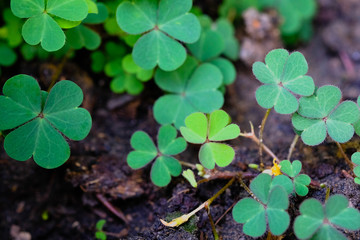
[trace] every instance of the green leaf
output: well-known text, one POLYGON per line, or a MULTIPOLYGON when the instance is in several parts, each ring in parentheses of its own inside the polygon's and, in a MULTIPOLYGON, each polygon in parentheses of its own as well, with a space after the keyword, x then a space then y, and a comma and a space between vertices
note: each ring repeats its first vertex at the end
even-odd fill
POLYGON ((131 145, 135 150, 135 151, 130 152, 127 157, 127 162, 130 167, 134 169, 138 169, 143 167, 147 164, 157 156, 157 151, 156 147, 153 142, 149 136, 149 135, 142 131, 136 131, 132 136, 130 141, 131 145))
POLYGON ((203 31, 198 41, 194 43, 190 44, 187 44, 187 46, 190 51, 195 57, 201 61, 207 61, 213 58, 217 57, 224 51, 225 47, 225 43, 220 33, 210 29, 203 31))
POLYGON ((261 62, 255 62, 253 65, 253 73, 259 81, 265 84, 257 89, 256 94, 256 98, 260 106, 268 109, 274 107, 275 111, 282 114, 290 114, 295 112, 298 108, 298 101, 292 93, 305 96, 308 96, 313 94, 315 87, 312 78, 305 75, 308 70, 308 65, 303 55, 297 51, 290 54, 284 49, 275 49, 268 53, 265 59, 265 64, 261 62))
POLYGON ((347 240, 347 238, 342 234, 338 231, 328 224, 324 224, 316 233, 313 237, 312 239, 321 240, 347 240))
POLYGON ((333 195, 327 201, 325 206, 327 217, 331 223, 341 227, 342 228, 350 230, 356 230, 360 229, 360 214, 358 210, 354 208, 349 208, 348 205, 348 201, 346 197, 342 195, 333 195))
MULTIPOLYGON (((92 24, 98 24, 102 23, 107 19, 109 14, 106 5, 100 2, 93 5, 97 6, 96 7, 98 11, 97 13, 90 13, 90 11, 88 15, 83 21, 83 23, 92 24)), ((91 1, 92 3, 92 0, 88 0, 91 1)))
POLYGON ((80 49, 84 47, 89 50, 93 50, 97 49, 100 45, 101 41, 101 39, 98 33, 92 30, 84 25, 80 25, 74 28, 68 30, 66 33, 67 40, 71 47, 75 49, 80 49))
POLYGON ((166 155, 174 155, 178 154, 182 152, 186 149, 186 142, 183 137, 176 138, 177 134, 177 131, 173 126, 169 125, 164 125, 159 129, 158 138, 158 147, 160 152, 166 155))
POLYGON ((223 76, 223 84, 228 85, 232 84, 235 80, 236 76, 236 71, 234 66, 229 60, 222 58, 217 58, 211 61, 210 62, 210 63, 216 65, 214 66, 218 67, 221 72, 223 76))
POLYGON ((181 174, 182 168, 180 163, 175 158, 171 157, 163 156, 159 156, 156 160, 153 165, 151 171, 151 179, 154 184, 160 187, 161 187, 165 186, 169 184, 171 179, 171 176, 178 176, 181 174))
POLYGON ((281 170, 284 173, 288 175, 293 178, 300 173, 302 166, 301 162, 298 160, 294 160, 292 163, 288 160, 284 160, 280 162, 281 170))
POLYGON ((288 193, 280 186, 275 186, 271 191, 269 195, 269 198, 266 211, 269 225, 269 228, 272 234, 276 235, 280 235, 284 233, 288 227, 290 223, 290 219, 289 215, 285 210, 288 208, 289 204, 288 197, 288 193))
POLYGON ((208 124, 208 120, 205 114, 198 112, 197 113, 193 113, 186 117, 185 122, 185 126, 187 127, 180 127, 180 131, 182 135, 185 139, 188 142, 196 144, 201 144, 205 142, 207 137, 208 124))
POLYGON ((239 223, 245 223, 243 227, 244 233, 250 236, 254 237, 258 237, 264 234, 266 230, 266 225, 265 210, 263 206, 259 203, 253 199, 249 198, 244 198, 237 203, 234 207, 232 212, 234 220, 239 223))
POLYGON ((106 220, 104 219, 99 220, 96 224, 96 229, 100 231, 102 230, 104 225, 106 224, 106 220))
POLYGON ((294 178, 295 192, 300 196, 306 196, 309 191, 308 187, 307 186, 311 183, 311 179, 308 175, 302 174, 300 174, 294 178))
POLYGON ((325 140, 327 131, 325 122, 321 119, 311 119, 302 117, 298 114, 297 113, 292 116, 292 123, 295 128, 296 129, 302 131, 301 136, 301 138, 305 144, 312 146, 317 145, 321 143, 325 140))
POLYGON ((170 94, 163 96, 156 101, 154 105, 154 118, 161 124, 169 124, 174 123, 177 128, 184 126, 184 121, 187 116, 194 112, 201 112, 208 113, 220 108, 223 104, 224 99, 222 94, 216 89, 222 84, 222 76, 220 71, 213 65, 208 63, 202 64, 194 70, 191 58, 190 57, 184 65, 174 72, 166 73, 159 69, 157 71, 155 75, 155 81, 162 90, 170 91, 170 94), (173 76, 175 78, 174 83, 169 83, 168 79, 172 79, 173 76), (191 65, 192 73, 186 67, 191 65))
POLYGON ((191 169, 186 169, 188 170, 183 171, 182 176, 190 183, 192 187, 197 188, 197 184, 194 173, 191 169))
POLYGON ((216 31, 220 33, 223 38, 225 42, 225 48, 223 52, 224 55, 232 60, 237 60, 239 57, 239 45, 238 41, 235 36, 235 30, 233 24, 230 23, 227 19, 223 18, 219 18, 216 22, 216 31))
POLYGON ((125 1, 118 6, 116 13, 116 19, 121 29, 128 33, 133 34, 139 34, 150 30, 154 28, 157 20, 157 9, 158 1, 137 0, 132 2, 129 1, 125 1))
POLYGON ((11 5, 11 9, 15 16, 16 16, 20 18, 28 18, 38 14, 40 14, 44 11, 45 7, 45 1, 43 0, 11 0, 10 5, 11 5))
POLYGON ((356 165, 360 165, 360 152, 356 152, 352 154, 351 158, 352 162, 356 164, 356 165))
POLYGON ((110 86, 111 90, 116 93, 122 93, 126 91, 127 92, 132 95, 137 95, 142 92, 143 88, 144 90, 144 86, 134 75, 122 73, 123 74, 119 73, 117 77, 116 77, 111 81, 110 86))
POLYGON ((317 89, 313 95, 309 97, 303 97, 299 99, 300 106, 298 112, 301 116, 311 118, 322 118, 327 117, 330 113, 338 104, 341 98, 341 93, 340 89, 334 86, 328 85, 327 86, 323 86, 317 89))
POLYGON ((107 238, 106 234, 103 232, 98 232, 100 231, 96 232, 95 233, 95 238, 98 239, 102 240, 106 240, 107 238))
POLYGON ((259 174, 250 184, 250 188, 255 195, 255 196, 259 198, 259 200, 265 204, 267 204, 271 181, 272 180, 270 175, 265 173, 261 173, 263 174, 259 174))
POLYGON ((287 194, 291 194, 294 190, 294 186, 292 180, 291 182, 290 178, 284 175, 279 175, 274 177, 271 183, 270 189, 272 189, 277 186, 279 186, 283 187, 284 190, 286 190, 287 194))
POLYGON ((28 19, 23 26, 22 30, 22 34, 26 42, 31 45, 38 45, 41 41, 41 45, 45 50, 50 51, 56 51, 63 47, 65 43, 65 35, 64 33, 54 19, 44 12, 43 14, 37 15, 28 19))
POLYGON ((0 56, 2 56, 0 59, 0 66, 10 66, 14 64, 17 58, 17 56, 16 54, 11 48, 4 44, 0 43, 0 56))
POLYGON ((238 137, 240 133, 240 131, 239 127, 235 124, 229 124, 231 120, 230 117, 225 111, 221 110, 216 110, 210 114, 209 123, 209 140, 214 141, 221 141, 233 139, 238 137))
POLYGON ((206 143, 200 148, 199 155, 199 159, 201 163, 205 168, 212 169, 215 167, 215 163, 220 167, 224 167, 230 164, 234 158, 235 154, 234 149, 226 144, 209 142, 210 143, 206 143))
POLYGON ((156 30, 154 30, 142 36, 136 43, 133 49, 133 58, 136 64, 145 69, 151 69, 158 65, 162 69, 166 71, 172 71, 179 67, 179 66, 183 64, 186 58, 186 52, 184 47, 178 42, 167 36, 163 32, 156 30))
POLYGON ((85 19, 88 14, 88 7, 85 1, 81 0, 69 0, 65 1, 57 0, 47 0, 47 2, 46 11, 51 14, 67 20, 74 21, 80 21, 84 19, 85 19))

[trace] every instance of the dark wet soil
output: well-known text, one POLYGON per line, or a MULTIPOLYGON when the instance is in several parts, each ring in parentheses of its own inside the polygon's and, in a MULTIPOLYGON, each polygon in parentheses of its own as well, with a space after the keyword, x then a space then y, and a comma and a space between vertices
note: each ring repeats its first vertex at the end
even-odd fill
MULTIPOLYGON (((212 196, 226 184, 228 180, 221 179, 201 184, 196 190, 180 177, 175 179, 167 188, 159 188, 152 185, 149 179, 150 167, 135 171, 131 170, 126 163, 126 155, 131 150, 129 139, 134 131, 143 130, 155 137, 159 126, 152 117, 152 104, 162 93, 152 82, 146 83, 146 91, 139 96, 115 95, 108 88, 109 79, 87 72, 86 63, 80 63, 81 55, 68 62, 61 77, 77 81, 85 91, 85 107, 92 112, 93 126, 89 135, 85 140, 78 142, 71 142, 72 155, 69 161, 60 168, 52 170, 45 170, 37 166, 33 161, 19 162, 11 159, 5 154, 0 140, 0 239, 94 239, 96 221, 106 219, 105 230, 109 239, 213 239, 207 213, 203 210, 198 213, 190 226, 173 229, 165 227, 158 221, 175 212, 188 213, 212 196)), ((356 0, 319 0, 320 5, 315 23, 315 35, 309 43, 299 45, 296 49, 304 54, 309 63, 309 74, 314 78, 316 85, 333 84, 342 89, 344 99, 356 99, 360 92, 360 73, 359 22, 360 3, 356 0)), ((332 194, 340 193, 346 195, 354 207, 360 209, 360 187, 354 183, 350 175, 342 173, 349 170, 334 143, 329 140, 319 146, 310 148, 299 141, 291 159, 299 159, 303 164, 303 171, 318 183, 325 183, 330 189, 332 194)), ((260 84, 253 76, 249 67, 245 62, 239 60, 236 64, 238 72, 237 80, 227 91, 224 109, 229 112, 235 123, 239 124, 242 131, 250 131, 249 121, 258 127, 265 112, 255 101, 254 92, 260 84)), ((237 183, 235 183, 211 204, 211 213, 215 221, 220 220, 216 227, 222 239, 252 239, 242 234, 242 225, 235 223, 230 212, 222 216, 236 202, 249 194, 237 183)), ((266 125, 263 142, 281 159, 285 159, 294 136, 289 116, 278 115, 272 112, 266 125)), ((244 170, 247 163, 258 163, 258 147, 248 139, 241 138, 230 142, 236 148, 236 157, 232 164, 223 170, 234 171, 244 170)), ((0 85, 10 76, 21 73, 27 73, 46 81, 49 67, 40 63, 23 63, 19 66, 4 70, 0 85)), ((197 146, 190 146, 187 151, 178 157, 194 164, 197 160, 197 146)), ((360 137, 354 137, 352 143, 343 145, 348 155, 360 148, 360 137)), ((298 206, 306 198, 292 198, 289 211, 292 215, 292 220, 298 213, 298 206)), ((309 196, 324 201, 326 189, 310 188, 309 196)), ((360 232, 345 233, 349 239, 360 239, 360 232)), ((290 226, 283 239, 296 239, 290 226)), ((270 157, 264 156, 265 163, 270 166, 272 161, 270 157)), ((215 14, 211 7, 210 14, 215 14)))

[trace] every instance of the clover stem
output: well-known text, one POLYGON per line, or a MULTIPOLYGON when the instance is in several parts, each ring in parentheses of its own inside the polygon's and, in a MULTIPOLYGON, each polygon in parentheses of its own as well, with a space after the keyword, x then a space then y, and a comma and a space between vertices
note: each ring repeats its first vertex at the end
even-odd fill
POLYGON ((290 160, 291 157, 296 144, 299 138, 299 135, 297 134, 295 134, 295 136, 290 146, 289 151, 287 158, 287 160, 290 160))
POLYGON ((270 107, 266 112, 263 118, 260 126, 259 137, 259 150, 260 166, 260 170, 262 171, 264 170, 263 155, 263 151, 262 153, 263 147, 263 133, 267 119, 270 113, 271 109, 270 107))
POLYGON ((352 171, 354 167, 353 164, 344 151, 344 150, 341 145, 340 143, 335 141, 335 142, 337 145, 339 149, 347 164, 350 168, 352 171))
POLYGON ((235 180, 235 177, 233 177, 227 184, 214 195, 209 199, 203 203, 198 207, 191 212, 187 214, 185 214, 179 217, 174 219, 170 222, 169 223, 161 219, 160 220, 163 225, 170 227, 176 227, 186 222, 190 217, 194 215, 203 208, 208 209, 213 201, 219 196, 229 187, 230 187, 235 180))
POLYGON ((330 188, 328 187, 326 187, 326 190, 325 201, 327 201, 330 195, 330 188))
POLYGON ((196 169, 196 166, 193 164, 187 162, 181 161, 179 161, 181 165, 192 168, 192 169, 196 169))
POLYGON ((52 75, 51 82, 48 88, 47 92, 51 92, 50 91, 57 81, 61 73, 62 72, 65 65, 65 64, 71 55, 73 53, 74 49, 70 48, 66 53, 59 64, 54 74, 52 75))
POLYGON ((253 193, 245 183, 243 182, 242 177, 241 175, 238 175, 238 179, 240 183, 240 184, 249 194, 249 195, 261 204, 263 204, 253 193))
MULTIPOLYGON (((259 145, 260 145, 260 141, 256 136, 254 130, 254 128, 251 122, 250 121, 251 131, 250 133, 240 133, 239 137, 240 136, 244 137, 249 138, 259 145)), ((279 159, 265 144, 262 143, 262 147, 264 151, 270 155, 273 159, 276 158, 277 163, 279 159)))
POLYGON ((216 228, 211 214, 210 209, 209 207, 205 206, 206 212, 207 212, 210 223, 214 237, 215 240, 219 240, 219 236, 216 230, 216 228))

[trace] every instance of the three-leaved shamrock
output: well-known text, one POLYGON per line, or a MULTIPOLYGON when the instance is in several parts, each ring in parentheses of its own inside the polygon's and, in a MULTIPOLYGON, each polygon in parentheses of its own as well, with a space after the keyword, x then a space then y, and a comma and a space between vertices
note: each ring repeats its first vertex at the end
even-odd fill
POLYGON ((0 96, 0 114, 2 117, 0 120, 0 131, 9 130, 10 132, 5 136, 4 145, 5 150, 10 157, 23 162, 33 156, 34 161, 40 166, 48 169, 58 167, 64 163, 70 156, 70 148, 64 136, 72 140, 82 140, 88 135, 92 123, 90 114, 87 110, 77 107, 83 102, 83 93, 79 86, 72 82, 65 80, 61 81, 54 85, 50 92, 41 91, 38 82, 30 76, 21 74, 11 78, 3 85, 3 92, 4 96, 0 96))
POLYGON ((281 171, 289 177, 290 177, 293 183, 293 191, 295 191, 299 196, 303 196, 307 195, 308 191, 309 191, 307 186, 311 183, 311 179, 308 175, 304 174, 299 174, 301 170, 302 166, 301 162, 298 160, 294 160, 292 163, 288 160, 284 160, 280 162, 281 170, 281 171))
POLYGON ((351 101, 344 101, 340 104, 341 97, 342 97, 340 89, 334 86, 329 85, 318 88, 312 97, 303 97, 299 99, 300 104, 298 112, 292 116, 292 123, 295 129, 301 131, 301 138, 306 145, 317 145, 324 141, 328 133, 329 135, 334 141, 342 143, 349 141, 352 137, 354 133, 354 123, 360 119, 360 111, 358 105, 351 101))
POLYGON ((133 49, 133 58, 136 64, 145 69, 151 69, 158 65, 162 69, 166 71, 170 71, 174 70, 183 64, 187 56, 185 48, 179 41, 187 43, 192 43, 198 40, 201 31, 200 24, 196 16, 189 12, 192 6, 192 0, 153 0, 149 1, 143 0, 135 0, 131 1, 125 1, 119 5, 116 15, 118 23, 121 29, 130 34, 144 34, 136 43, 133 49))
POLYGON ((72 22, 73 27, 79 24, 88 14, 88 6, 85 0, 69 0, 65 1, 51 0, 11 0, 11 9, 15 16, 22 18, 28 18, 22 28, 22 34, 26 42, 31 45, 36 45, 40 43, 43 48, 47 51, 56 51, 63 47, 65 43, 65 35, 61 27, 63 26, 67 28, 68 24, 72 22))
POLYGON ((270 174, 262 173, 257 176, 250 184, 250 189, 256 198, 256 200, 252 198, 243 198, 235 205, 232 212, 234 220, 239 223, 244 224, 243 228, 243 232, 248 235, 254 237, 259 237, 265 233, 267 225, 268 224, 270 232, 274 235, 279 235, 283 234, 290 224, 290 219, 289 215, 286 211, 289 205, 288 194, 282 186, 275 185, 271 186, 272 180, 270 174))
POLYGON ((253 72, 257 79, 264 84, 257 89, 255 95, 256 95, 256 99, 259 105, 264 108, 269 109, 273 107, 277 113, 284 114, 292 114, 298 109, 299 105, 297 98, 292 93, 304 96, 309 96, 313 94, 315 87, 313 80, 310 76, 305 75, 308 70, 308 65, 303 55, 299 52, 294 52, 289 55, 289 52, 284 49, 276 49, 271 51, 266 55, 265 64, 261 62, 255 62, 253 65, 253 72))
POLYGON ((154 184, 160 187, 168 185, 171 180, 171 176, 179 176, 182 170, 181 163, 171 155, 176 155, 182 152, 186 149, 186 141, 181 137, 177 137, 177 131, 172 125, 165 125, 160 127, 157 138, 157 148, 148 134, 142 131, 138 131, 133 134, 130 141, 131 145, 134 149, 134 151, 130 152, 127 157, 127 162, 130 167, 134 169, 138 169, 143 167, 155 159, 151 169, 151 179, 154 184))
POLYGON ((300 206, 300 211, 301 215, 296 218, 294 224, 294 231, 297 238, 302 239, 334 240, 346 240, 347 238, 334 227, 339 227, 348 230, 358 230, 360 227, 360 214, 357 209, 350 207, 346 197, 338 194, 330 197, 326 202, 324 207, 317 199, 309 199, 304 201, 300 206))
POLYGON ((222 110, 216 110, 207 116, 203 113, 198 112, 190 115, 185 119, 185 127, 180 127, 180 132, 187 142, 198 144, 202 144, 202 145, 199 151, 199 159, 201 163, 205 168, 212 169, 215 167, 215 163, 220 167, 224 167, 230 164, 234 158, 235 153, 233 148, 223 143, 218 142, 233 139, 239 136, 240 130, 236 124, 230 124, 231 120, 228 114, 222 110))

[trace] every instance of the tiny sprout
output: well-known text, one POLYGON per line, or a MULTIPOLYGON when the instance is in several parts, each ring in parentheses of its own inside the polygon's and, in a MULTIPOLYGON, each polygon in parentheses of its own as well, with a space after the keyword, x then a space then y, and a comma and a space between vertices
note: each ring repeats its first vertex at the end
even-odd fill
POLYGON ((191 169, 186 169, 188 170, 184 170, 182 174, 183 177, 190 183, 192 187, 197 188, 197 184, 194 173, 191 169))
POLYGON ((258 164, 254 164, 250 163, 252 164, 248 164, 248 167, 252 169, 258 170, 259 169, 259 165, 258 164))

